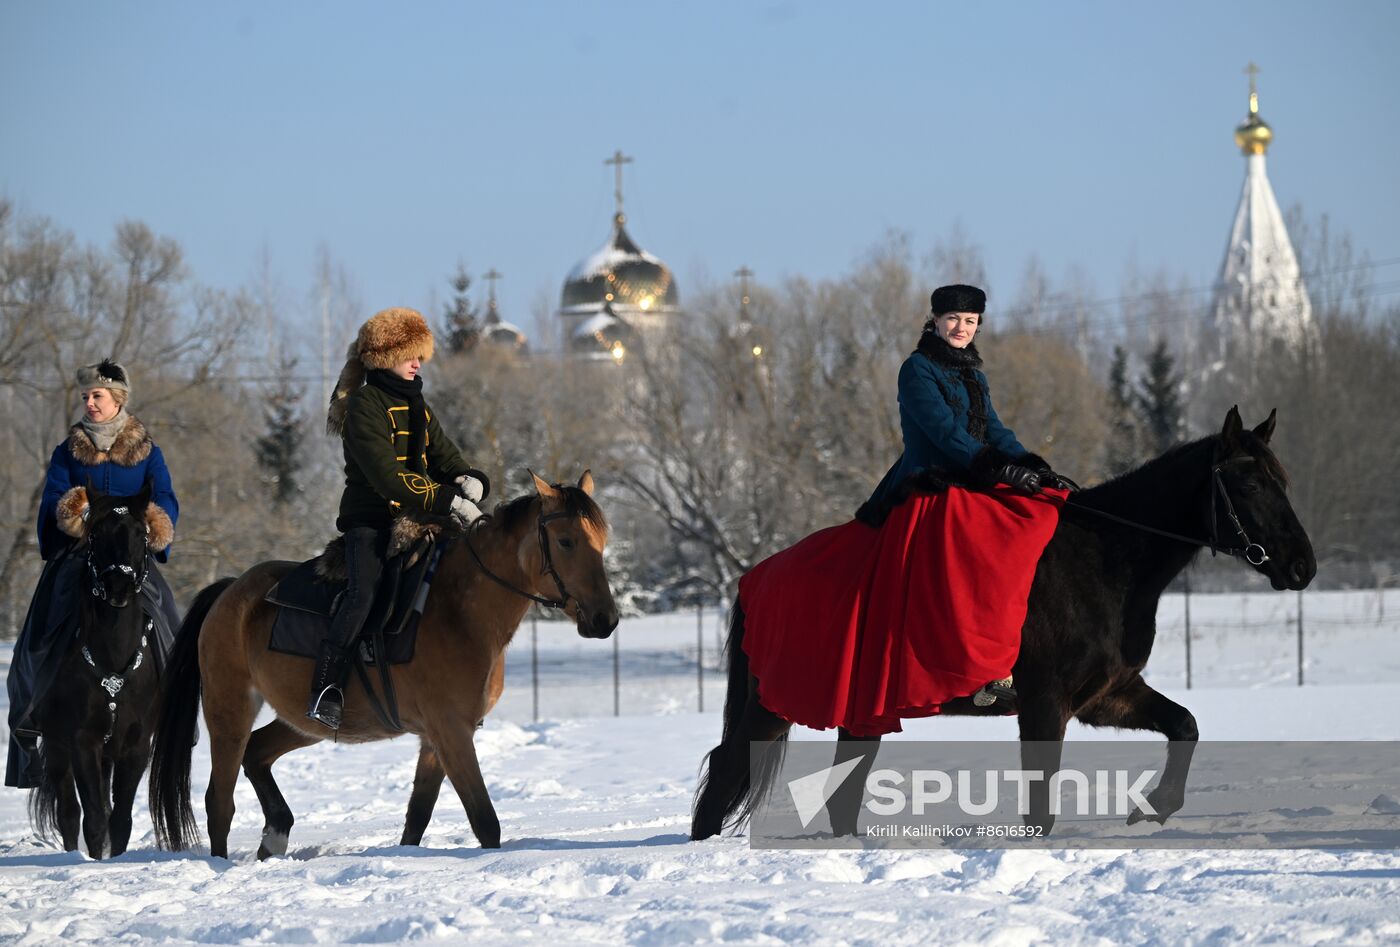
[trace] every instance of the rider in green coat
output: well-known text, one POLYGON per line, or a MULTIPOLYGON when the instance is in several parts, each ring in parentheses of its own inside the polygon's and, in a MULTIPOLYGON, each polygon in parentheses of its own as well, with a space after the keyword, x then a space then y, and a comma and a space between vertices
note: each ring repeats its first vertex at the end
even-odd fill
POLYGON ((420 367, 433 355, 433 335, 420 313, 408 308, 392 308, 377 313, 362 326, 341 373, 328 412, 328 432, 342 437, 345 457, 345 488, 340 502, 337 528, 343 532, 348 586, 317 659, 307 715, 334 730, 340 727, 352 646, 372 606, 387 547, 388 532, 396 515, 420 512, 451 516, 464 526, 481 516, 478 505, 490 491, 486 475, 468 465, 423 399, 420 367))

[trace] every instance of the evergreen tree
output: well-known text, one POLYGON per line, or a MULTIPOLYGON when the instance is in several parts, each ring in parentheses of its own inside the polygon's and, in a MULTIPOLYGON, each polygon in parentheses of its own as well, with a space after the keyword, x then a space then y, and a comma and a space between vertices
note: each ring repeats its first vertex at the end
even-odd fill
POLYGON ((449 281, 453 291, 453 296, 445 311, 444 317, 446 330, 445 335, 448 350, 454 354, 470 351, 480 340, 481 326, 477 311, 472 305, 467 294, 472 281, 463 265, 459 264, 456 273, 449 281))
POLYGON ((1108 380, 1109 436, 1106 459, 1109 475, 1117 476, 1131 469, 1139 460, 1138 441, 1139 437, 1137 421, 1134 415, 1134 398, 1127 374, 1127 352, 1120 346, 1115 346, 1108 380))
POLYGON ((1168 350, 1165 339, 1159 339, 1148 356, 1146 368, 1138 383, 1136 399, 1147 450, 1153 455, 1160 454, 1179 441, 1182 428, 1182 408, 1179 395, 1181 377, 1175 370, 1175 362, 1168 350))
POLYGON ((290 370, 296 366, 294 361, 288 367, 288 372, 267 395, 267 408, 265 413, 266 433, 255 441, 255 453, 259 465, 263 470, 263 481, 268 485, 274 504, 284 508, 299 492, 298 475, 303 463, 299 452, 303 438, 302 419, 299 410, 301 395, 291 381, 290 370))

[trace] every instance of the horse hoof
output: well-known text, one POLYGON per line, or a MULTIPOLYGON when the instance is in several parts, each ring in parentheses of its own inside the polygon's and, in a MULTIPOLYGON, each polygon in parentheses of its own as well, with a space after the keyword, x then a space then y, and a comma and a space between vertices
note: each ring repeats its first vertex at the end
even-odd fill
POLYGON ((269 857, 285 855, 287 850, 289 837, 287 833, 270 830, 266 830, 263 834, 260 846, 257 855, 258 860, 264 860, 269 857))

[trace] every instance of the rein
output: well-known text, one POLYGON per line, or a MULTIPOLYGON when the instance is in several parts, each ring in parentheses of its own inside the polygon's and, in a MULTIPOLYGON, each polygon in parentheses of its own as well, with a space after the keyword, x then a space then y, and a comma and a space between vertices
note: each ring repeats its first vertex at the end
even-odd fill
POLYGON ((1213 556, 1218 552, 1244 559, 1252 565, 1259 566, 1270 559, 1264 547, 1250 540, 1227 492, 1220 474, 1223 464, 1217 463, 1211 468, 1213 487, 1211 494, 1211 535, 1207 541, 1159 529, 1084 505, 1076 503, 1066 505, 1124 525, 1167 538, 1197 546, 1209 546, 1213 556), (1217 495, 1224 502, 1226 511, 1244 547, 1236 548, 1222 546, 1218 540, 1216 507, 1217 495))
POLYGON ((545 525, 552 520, 571 517, 569 513, 561 511, 540 515, 537 525, 537 530, 542 559, 542 573, 551 577, 555 584, 559 595, 558 599, 549 599, 521 589, 491 571, 484 563, 472 544, 469 531, 465 532, 463 538, 477 565, 486 576, 509 591, 549 608, 564 609, 571 598, 554 566, 550 552, 545 525))

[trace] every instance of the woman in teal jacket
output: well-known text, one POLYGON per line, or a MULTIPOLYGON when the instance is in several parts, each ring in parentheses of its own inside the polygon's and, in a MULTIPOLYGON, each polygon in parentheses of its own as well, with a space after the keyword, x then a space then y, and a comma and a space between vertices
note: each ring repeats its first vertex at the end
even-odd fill
POLYGON ((1006 483, 1032 493, 1044 486, 1063 483, 1040 457, 1027 451, 993 409, 988 383, 973 339, 981 325, 986 299, 984 291, 972 286, 952 285, 939 288, 931 295, 931 313, 915 351, 902 363, 898 378, 899 411, 904 450, 856 515, 857 519, 875 526, 882 522, 902 483, 912 475, 933 467, 959 480, 1006 483))
MULTIPOLYGON (((985 489, 1000 482, 1032 494, 1044 488, 1075 489, 1073 482, 1054 473, 1043 459, 1027 450, 995 413, 981 359, 973 342, 985 312, 986 294, 977 287, 959 284, 940 287, 931 295, 931 311, 916 349, 902 364, 898 380, 899 409, 904 451, 856 514, 856 520, 878 527, 901 496, 901 488, 911 476, 932 468, 947 478, 985 489)), ((1011 677, 989 683, 972 698, 980 707, 1016 698, 1011 677)))

